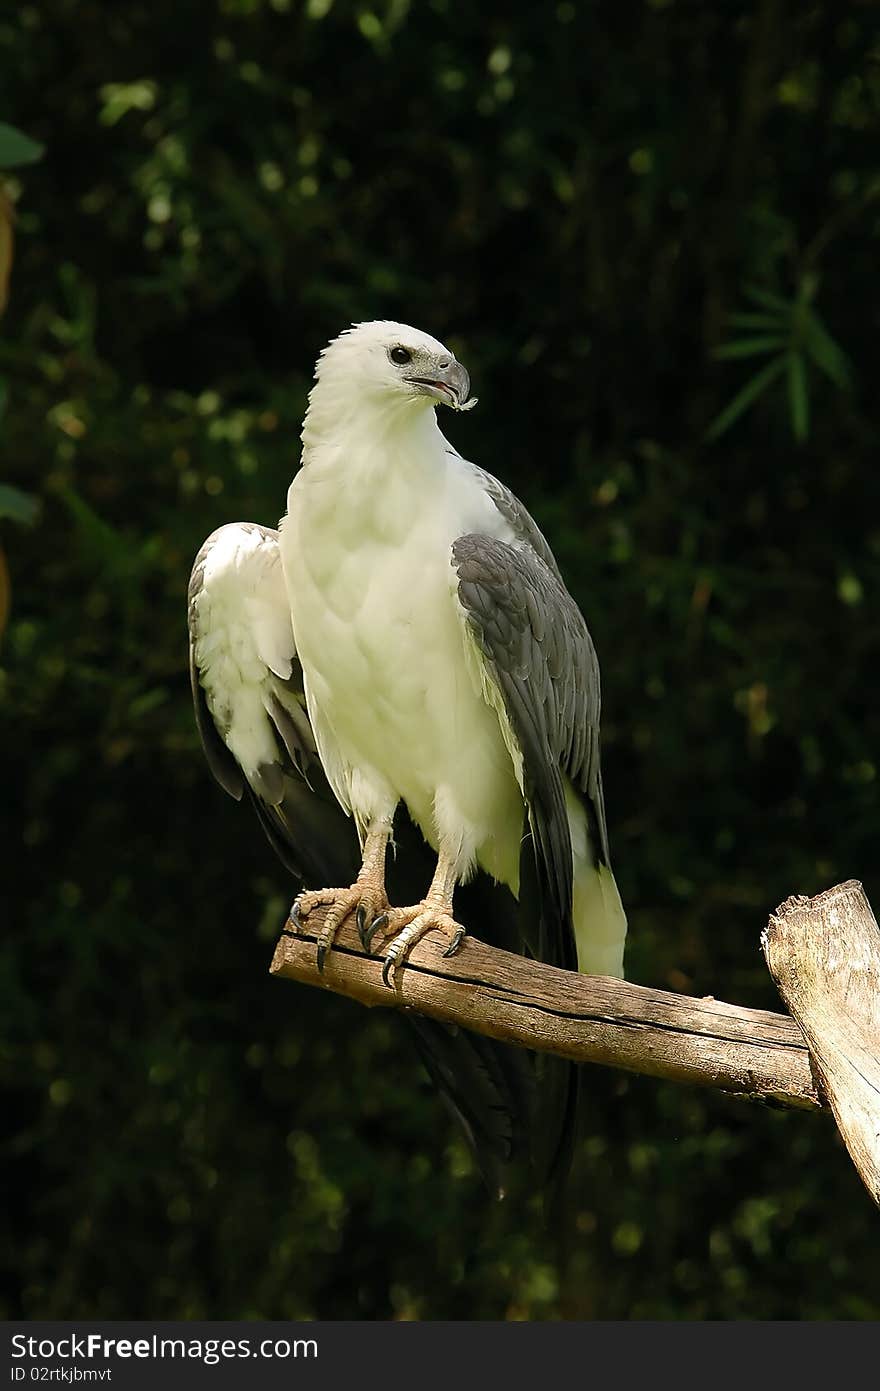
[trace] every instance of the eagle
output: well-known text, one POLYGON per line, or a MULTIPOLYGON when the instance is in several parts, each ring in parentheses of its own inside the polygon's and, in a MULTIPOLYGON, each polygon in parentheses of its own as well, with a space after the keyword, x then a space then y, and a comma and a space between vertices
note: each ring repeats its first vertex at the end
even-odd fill
MULTIPOLYGON (((221 786, 236 799, 247 795, 276 853, 304 887, 291 906, 290 926, 301 932, 316 908, 324 911, 316 948, 321 971, 342 922, 353 916, 366 950, 382 941, 383 979, 392 989, 415 943, 432 933, 445 957, 461 951, 469 921, 494 943, 566 969, 622 977, 626 919, 611 867, 600 767, 600 679, 594 644, 546 540, 525 507, 501 481, 461 456, 440 431, 437 406, 464 412, 474 407, 468 371, 440 341, 403 323, 373 320, 347 328, 320 353, 303 425, 301 459, 278 530, 235 522, 211 534, 196 557, 189 589, 190 668, 197 724, 210 767, 221 786)), ((576 1069, 558 1059, 538 1058, 424 1019, 410 1020, 419 1054, 463 1124, 490 1184, 501 1192, 507 1167, 524 1145, 544 1177, 564 1167, 570 1148, 577 1089, 576 1069)))

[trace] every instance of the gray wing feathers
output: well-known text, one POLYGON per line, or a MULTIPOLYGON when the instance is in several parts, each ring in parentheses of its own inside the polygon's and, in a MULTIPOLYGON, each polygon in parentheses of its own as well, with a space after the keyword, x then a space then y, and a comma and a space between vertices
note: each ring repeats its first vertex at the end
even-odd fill
POLYGON ((562 583, 537 554, 489 537, 468 534, 454 543, 453 558, 459 579, 458 594, 488 660, 521 702, 523 714, 553 760, 585 793, 595 793, 598 783, 598 733, 601 702, 599 668, 594 646, 580 611, 562 583))
POLYGON ((462 457, 452 445, 448 445, 447 452, 472 471, 483 489, 514 533, 519 543, 532 549, 562 585, 562 577, 550 546, 534 519, 517 496, 492 474, 462 457))
POLYGON ((198 670, 195 663, 191 641, 189 661, 191 686, 196 723, 205 755, 214 778, 225 791, 236 800, 241 800, 245 787, 245 780, 239 765, 222 740, 208 708, 205 693, 200 684, 198 670))
POLYGON ((598 850, 607 858, 607 842, 599 770, 600 685, 597 655, 581 614, 556 572, 530 544, 512 544, 490 537, 469 533, 453 545, 453 563, 458 576, 458 596, 489 673, 498 688, 523 759, 524 789, 540 873, 554 910, 544 927, 541 956, 576 970, 576 954, 572 924, 572 857, 563 779, 565 775, 585 797, 592 812, 598 850))
POLYGON ((473 464, 472 466, 482 485, 498 511, 511 527, 520 543, 532 549, 562 585, 561 574, 549 544, 535 521, 519 498, 493 475, 473 464))

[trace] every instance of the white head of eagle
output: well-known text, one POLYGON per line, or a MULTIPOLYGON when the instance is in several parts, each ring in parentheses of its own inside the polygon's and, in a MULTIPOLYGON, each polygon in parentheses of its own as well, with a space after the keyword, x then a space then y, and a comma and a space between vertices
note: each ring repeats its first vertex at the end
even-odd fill
POLYGON ((342 333, 323 350, 316 365, 316 381, 309 397, 309 415, 350 406, 353 397, 375 409, 418 413, 438 403, 459 411, 472 409, 477 398, 469 399, 470 380, 467 371, 444 344, 427 334, 410 326, 392 321, 371 321, 354 325, 342 333))

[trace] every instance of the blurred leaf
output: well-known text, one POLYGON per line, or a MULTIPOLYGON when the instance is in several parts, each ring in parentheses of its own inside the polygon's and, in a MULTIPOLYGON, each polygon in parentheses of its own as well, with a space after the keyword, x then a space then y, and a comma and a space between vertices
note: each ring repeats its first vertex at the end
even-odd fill
POLYGON ((2 546, 0 546, 0 638, 2 638, 7 626, 11 605, 11 585, 7 561, 2 546))
POLYGON ((0 484, 0 519, 8 519, 24 525, 32 525, 37 519, 40 509, 40 503, 38 499, 11 485, 0 484))
POLYGON ((156 101, 157 91, 155 82, 147 80, 124 83, 109 83, 100 88, 99 96, 103 104, 100 115, 101 123, 107 126, 114 126, 126 115, 133 110, 144 112, 152 110, 156 101))
POLYGON ((706 440, 714 440, 720 437, 760 396, 784 371, 786 366, 786 357, 782 356, 773 361, 747 383, 744 387, 712 422, 706 433, 706 440))
POLYGON ((718 360, 735 360, 787 348, 779 364, 770 364, 766 376, 761 374, 751 380, 709 427, 707 438, 713 439, 722 434, 782 371, 782 366, 787 362, 789 417, 794 439, 801 444, 809 435, 809 392, 805 355, 842 389, 850 385, 850 373, 847 358, 825 329, 815 310, 809 306, 818 288, 818 276, 810 272, 801 276, 791 303, 755 283, 746 286, 746 297, 772 311, 765 314, 739 313, 728 316, 728 322, 739 327, 761 327, 775 331, 725 342, 712 352, 718 360))
POLYGON ((0 186, 0 317, 4 312, 9 298, 9 284, 14 254, 14 211, 9 199, 0 186))
POLYGON ((807 310, 806 322, 805 348, 816 365, 837 385, 842 389, 847 390, 851 387, 851 371, 848 360, 845 354, 826 331, 814 311, 807 310))
POLYGON ((837 587, 837 594, 843 602, 850 606, 854 606, 862 602, 864 595, 864 589, 858 577, 851 572, 847 572, 839 577, 837 587))
POLYGON ((809 431, 809 407, 804 360, 799 353, 793 351, 788 354, 788 388, 792 429, 795 439, 802 443, 807 439, 809 431))
POLYGON ((791 303, 779 295, 757 285, 748 285, 745 289, 746 297, 758 304, 777 311, 784 316, 790 315, 791 309, 791 303))
POLYGON ((40 160, 45 152, 45 146, 29 137, 13 126, 0 122, 0 169, 8 169, 30 164, 40 160))
POLYGON ((777 331, 784 327, 788 316, 780 314, 764 314, 744 312, 735 312, 726 316, 728 322, 734 327, 767 329, 777 331))
POLYGON ((130 540, 98 514, 73 487, 66 485, 58 489, 59 495, 73 517, 81 543, 83 555, 90 563, 118 580, 128 579, 139 567, 141 558, 137 549, 132 546, 130 540))
POLYGON ((736 359, 765 353, 776 350, 785 345, 787 341, 786 337, 778 335, 765 336, 736 340, 723 345, 714 350, 713 356, 719 359, 736 359))
POLYGON ((129 707, 129 715, 132 720, 136 720, 152 712, 167 701, 169 693, 167 688, 159 687, 145 692, 132 701, 129 707))

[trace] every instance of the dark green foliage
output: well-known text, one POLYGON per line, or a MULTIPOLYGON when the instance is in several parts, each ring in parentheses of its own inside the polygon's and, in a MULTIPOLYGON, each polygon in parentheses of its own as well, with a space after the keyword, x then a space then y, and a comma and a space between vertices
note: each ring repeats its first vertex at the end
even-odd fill
POLYGON ((31 139, 13 126, 0 122, 0 169, 6 170, 34 163, 41 159, 44 153, 44 147, 31 139))
POLYGON ((717 359, 735 359, 774 354, 772 362, 758 372, 718 416, 707 432, 707 440, 718 439, 784 371, 788 373, 789 406, 792 434, 798 442, 806 441, 809 433, 809 400, 807 382, 807 362, 811 363, 842 389, 850 387, 850 370, 845 356, 827 332, 810 305, 818 283, 813 275, 804 275, 792 303, 756 286, 747 287, 746 296, 764 311, 729 315, 731 325, 749 330, 746 336, 729 341, 714 350, 717 359))
POLYGON ((516 1196, 494 1209, 394 1019, 267 977, 269 953, 292 891, 251 817, 214 788, 196 742, 185 669, 185 589, 192 557, 207 532, 225 520, 277 521, 297 458, 297 437, 315 352, 353 318, 402 317, 449 341, 470 369, 480 409, 442 422, 461 450, 508 481, 534 510, 588 619, 603 667, 605 782, 613 855, 631 926, 632 978, 768 1008, 776 1002, 756 944, 767 914, 783 897, 858 875, 877 902, 880 507, 876 381, 880 73, 876 8, 815 2, 503 5, 312 0, 51 0, 10 8, 0 23, 6 117, 47 148, 44 160, 18 171, 17 255, 0 359, 7 386, 3 484, 41 499, 36 526, 0 525, 12 579, 12 611, 2 650, 3 829, 2 1064, 8 1095, 3 1246, 12 1266, 2 1313, 41 1316, 880 1318, 880 1226, 830 1122, 595 1071, 574 1173, 571 1226, 560 1243, 544 1235, 537 1203, 516 1196))

